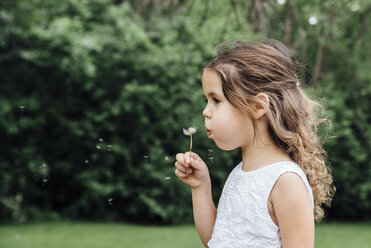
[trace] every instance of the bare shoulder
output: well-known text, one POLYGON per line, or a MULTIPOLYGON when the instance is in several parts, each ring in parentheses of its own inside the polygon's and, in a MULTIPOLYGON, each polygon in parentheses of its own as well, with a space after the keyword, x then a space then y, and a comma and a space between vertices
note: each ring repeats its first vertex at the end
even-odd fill
POLYGON ((304 182, 301 177, 297 174, 293 172, 286 172, 279 177, 274 186, 271 193, 272 202, 275 203, 281 202, 292 203, 299 203, 302 201, 303 204, 311 204, 309 194, 304 182))
POLYGON ((276 183, 271 192, 271 199, 274 210, 280 229, 282 241, 282 247, 313 247, 314 243, 314 218, 312 205, 309 194, 304 182, 298 174, 292 172, 288 172, 281 175, 276 182, 276 183))

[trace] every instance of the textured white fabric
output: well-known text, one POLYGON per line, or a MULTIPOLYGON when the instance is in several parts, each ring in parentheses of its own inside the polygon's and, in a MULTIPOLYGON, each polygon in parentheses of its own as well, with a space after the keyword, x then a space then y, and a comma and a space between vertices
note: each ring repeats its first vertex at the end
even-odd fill
POLYGON ((267 206, 270 193, 279 176, 287 172, 293 172, 299 175, 304 182, 309 194, 313 207, 314 207, 312 190, 304 172, 296 163, 289 161, 283 161, 264 166, 258 169, 246 172, 242 170, 242 162, 237 165, 230 174, 225 184, 219 201, 216 220, 213 231, 212 237, 208 244, 210 248, 243 248, 247 247, 252 248, 281 248, 281 239, 279 229, 271 219, 267 206))

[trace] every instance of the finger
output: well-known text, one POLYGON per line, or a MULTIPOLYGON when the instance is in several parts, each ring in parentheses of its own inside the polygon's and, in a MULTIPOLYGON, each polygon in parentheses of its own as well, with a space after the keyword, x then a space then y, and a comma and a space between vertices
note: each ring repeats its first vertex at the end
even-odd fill
POLYGON ((185 162, 188 166, 190 164, 192 160, 190 154, 190 152, 186 152, 184 155, 185 162))
POLYGON ((176 154, 176 160, 179 161, 183 161, 184 159, 184 154, 183 153, 180 153, 176 154))
POLYGON ((193 152, 191 152, 191 156, 190 157, 190 153, 189 151, 185 153, 184 156, 185 158, 189 160, 191 157, 191 160, 202 160, 197 153, 193 152))
POLYGON ((194 159, 191 165, 194 169, 199 170, 203 170, 208 167, 207 166, 205 163, 206 162, 200 161, 196 161, 194 159))
POLYGON ((176 156, 176 160, 181 164, 187 167, 188 167, 188 163, 186 166, 186 162, 185 157, 183 153, 178 153, 176 156))
MULTIPOLYGON (((187 160, 188 158, 189 164, 190 166, 194 168, 199 169, 203 168, 205 166, 204 163, 204 162, 197 154, 192 152, 191 159, 190 161, 189 159, 190 153, 188 152, 186 152, 184 156, 185 156, 187 160)), ((186 165, 185 165, 186 167, 188 166, 186 165)))
POLYGON ((175 162, 175 165, 176 169, 177 169, 182 172, 185 173, 187 172, 187 168, 183 165, 178 162, 175 162))
POLYGON ((190 163, 190 162, 189 158, 187 161, 187 157, 186 154, 182 154, 183 163, 186 168, 189 167, 190 163))
POLYGON ((188 176, 186 174, 182 172, 177 169, 175 171, 175 175, 181 178, 184 178, 188 176))

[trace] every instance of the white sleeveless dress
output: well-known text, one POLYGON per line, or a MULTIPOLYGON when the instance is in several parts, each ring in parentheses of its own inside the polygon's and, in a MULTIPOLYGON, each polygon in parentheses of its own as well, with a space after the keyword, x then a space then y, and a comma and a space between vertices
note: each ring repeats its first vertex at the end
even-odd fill
POLYGON ((264 166, 258 169, 246 172, 242 170, 242 162, 237 165, 230 174, 225 184, 219 201, 216 220, 211 239, 208 243, 209 248, 281 248, 281 239, 279 229, 276 224, 272 221, 268 211, 267 202, 271 191, 279 176, 287 172, 293 172, 301 177, 308 191, 312 204, 312 208, 314 206, 312 190, 304 172, 296 163, 289 161, 283 161, 264 166))

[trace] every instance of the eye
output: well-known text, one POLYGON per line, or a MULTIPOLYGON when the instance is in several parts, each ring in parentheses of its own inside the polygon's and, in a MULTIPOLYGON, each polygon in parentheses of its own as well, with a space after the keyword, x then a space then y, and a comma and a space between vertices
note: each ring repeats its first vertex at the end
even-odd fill
MULTIPOLYGON (((213 99, 212 97, 212 101, 216 104, 220 103, 221 101, 214 97, 213 99)), ((208 101, 208 100, 205 96, 204 101, 207 105, 208 101)))
POLYGON ((213 100, 216 104, 220 102, 217 98, 213 98, 213 100))

